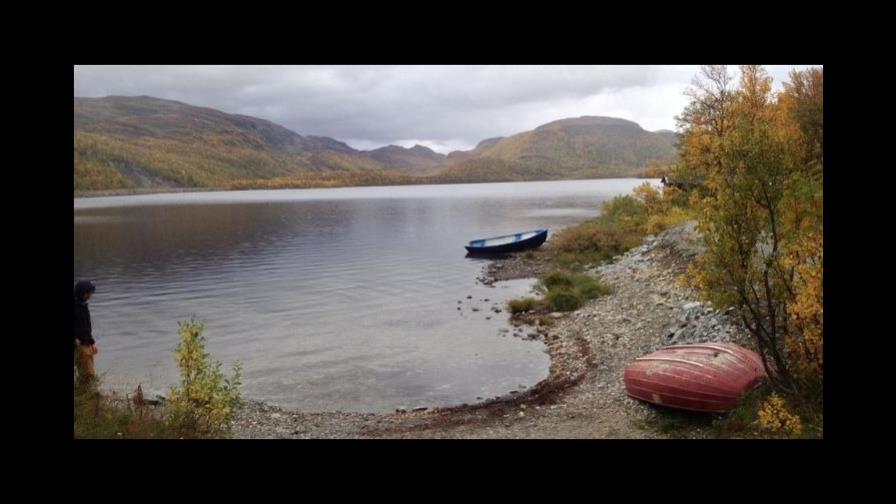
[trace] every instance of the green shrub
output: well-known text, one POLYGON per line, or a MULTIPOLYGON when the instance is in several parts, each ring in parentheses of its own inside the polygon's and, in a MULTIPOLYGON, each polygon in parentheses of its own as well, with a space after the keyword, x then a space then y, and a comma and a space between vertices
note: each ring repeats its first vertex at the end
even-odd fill
POLYGON ((558 295, 557 291, 566 290, 571 292, 581 300, 573 309, 578 308, 586 299, 592 299, 607 294, 612 291, 608 286, 602 283, 600 279, 587 273, 559 269, 555 269, 544 274, 540 280, 539 290, 548 294, 548 304, 562 311, 568 311, 560 308, 551 300, 559 296, 561 305, 567 306, 573 304, 567 299, 568 296, 558 295), (554 292, 553 297, 549 297, 554 292))
POLYGON ((204 326, 192 319, 187 322, 179 322, 179 329, 181 340, 175 349, 175 359, 180 369, 181 385, 171 389, 168 403, 170 423, 174 426, 204 436, 216 436, 229 434, 231 417, 241 402, 239 391, 241 383, 241 368, 238 362, 234 367, 232 378, 226 378, 220 370, 221 364, 213 360, 205 350, 204 326))
POLYGON ((509 311, 514 314, 519 313, 530 311, 536 308, 537 304, 537 300, 531 297, 524 297, 522 298, 511 299, 507 304, 509 311))
POLYGON ((610 287, 601 282, 599 278, 587 273, 578 271, 571 271, 567 269, 555 269, 543 274, 535 291, 545 295, 543 303, 549 308, 555 311, 570 311, 579 308, 585 300, 592 299, 611 292, 610 287))
POLYGON ((551 290, 564 287, 569 288, 573 288, 573 276, 570 272, 562 270, 553 270, 544 274, 541 278, 541 283, 547 290, 551 290))
POLYGON ((584 301, 581 295, 577 292, 569 288, 563 287, 548 291, 546 298, 547 302, 551 308, 557 311, 571 311, 580 307, 584 301))

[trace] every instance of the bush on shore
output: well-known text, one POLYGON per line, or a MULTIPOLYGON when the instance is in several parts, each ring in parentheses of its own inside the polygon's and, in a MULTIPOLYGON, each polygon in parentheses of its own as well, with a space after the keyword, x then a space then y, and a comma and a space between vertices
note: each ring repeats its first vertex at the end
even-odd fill
POLYGON ((220 370, 220 363, 214 361, 206 351, 203 325, 193 319, 179 324, 181 342, 175 349, 175 357, 181 372, 181 385, 171 389, 168 400, 158 407, 149 407, 140 395, 120 397, 115 392, 104 394, 100 392, 101 377, 88 383, 75 379, 74 396, 74 437, 80 439, 168 439, 229 437, 232 417, 240 402, 241 369, 238 363, 235 367, 233 376, 227 379, 220 370))

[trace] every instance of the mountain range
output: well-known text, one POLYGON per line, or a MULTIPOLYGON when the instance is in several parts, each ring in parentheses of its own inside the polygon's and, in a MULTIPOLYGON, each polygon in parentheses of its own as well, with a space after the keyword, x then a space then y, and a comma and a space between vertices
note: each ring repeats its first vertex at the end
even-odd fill
POLYGON ((419 144, 409 148, 392 145, 368 151, 357 150, 338 140, 324 136, 302 135, 267 120, 146 96, 112 96, 101 98, 74 98, 74 189, 79 190, 196 187, 224 188, 351 185, 356 184, 465 182, 635 176, 650 163, 669 164, 676 156, 675 133, 669 131, 649 132, 630 120, 590 116, 558 120, 515 135, 482 140, 474 149, 441 154, 419 144))

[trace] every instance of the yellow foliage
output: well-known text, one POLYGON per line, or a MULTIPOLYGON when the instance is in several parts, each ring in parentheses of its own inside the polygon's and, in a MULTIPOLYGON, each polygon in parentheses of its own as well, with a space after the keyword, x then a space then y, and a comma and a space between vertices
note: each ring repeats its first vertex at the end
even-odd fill
MULTIPOLYGON (((731 89, 723 67, 707 67, 702 72, 708 80, 700 83, 682 117, 680 171, 703 181, 702 188, 691 193, 690 201, 697 213, 698 229, 705 238, 706 250, 695 262, 691 270, 696 284, 716 306, 736 306, 770 366, 767 371, 775 391, 804 396, 821 384, 823 365, 823 209, 822 172, 823 161, 822 128, 823 97, 820 72, 792 73, 793 85, 785 84, 785 91, 774 96, 767 71, 756 65, 742 66, 739 87, 731 89)), ((644 189, 640 193, 648 207, 662 207, 661 201, 644 189)), ((659 227, 679 216, 665 216, 648 220, 648 226, 659 227)))
POLYGON ((692 212, 683 205, 686 201, 676 201, 681 194, 680 190, 675 188, 664 188, 662 191, 658 190, 649 183, 645 182, 634 189, 634 196, 645 205, 647 217, 643 230, 648 234, 655 234, 694 218, 692 212))
POLYGON ((688 211, 680 207, 671 207, 665 213, 650 215, 647 220, 646 227, 647 234, 655 234, 692 219, 693 215, 688 211))
POLYGON ((800 418, 789 411, 781 397, 776 394, 772 394, 763 404, 758 412, 758 422, 760 427, 764 430, 774 433, 782 433, 790 435, 797 435, 802 433, 802 424, 800 418))
POLYGON ((234 375, 227 379, 220 370, 220 363, 213 361, 205 349, 202 324, 192 320, 179 324, 181 341, 175 349, 175 359, 180 369, 181 385, 171 389, 168 402, 169 412, 169 422, 173 425, 201 435, 216 436, 229 432, 231 418, 240 403, 241 368, 239 364, 234 366, 234 375))
POLYGON ((633 190, 634 194, 646 207, 648 214, 657 213, 661 212, 664 206, 664 202, 661 193, 648 182, 644 182, 633 190))
POLYGON ((821 375, 823 371, 823 242, 822 231, 818 229, 805 234, 796 240, 785 264, 792 265, 795 273, 794 288, 794 298, 789 308, 790 321, 796 336, 789 338, 787 342, 789 352, 793 357, 800 373, 804 375, 821 375))

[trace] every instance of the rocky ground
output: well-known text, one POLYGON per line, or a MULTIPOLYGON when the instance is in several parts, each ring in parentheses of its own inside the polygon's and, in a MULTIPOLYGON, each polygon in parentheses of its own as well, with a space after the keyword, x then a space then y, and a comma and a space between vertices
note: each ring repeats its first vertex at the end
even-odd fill
MULTIPOLYGON (((665 438, 652 421, 669 412, 632 399, 625 394, 622 378, 624 367, 634 359, 670 344, 712 341, 733 342, 749 348, 753 347, 743 326, 729 314, 718 312, 698 300, 696 292, 678 281, 701 246, 692 221, 645 240, 644 244, 609 263, 591 270, 614 288, 613 293, 589 302, 575 312, 553 314, 533 331, 525 332, 526 337, 538 338, 546 343, 552 362, 548 378, 530 389, 470 406, 389 414, 321 413, 312 414, 293 412, 255 402, 249 402, 235 417, 234 436, 246 438, 665 438)), ((481 280, 488 283, 498 280, 537 276, 548 264, 529 260, 517 255, 497 260, 488 267, 481 280)), ((703 427, 693 427, 688 437, 709 436, 703 427)))

